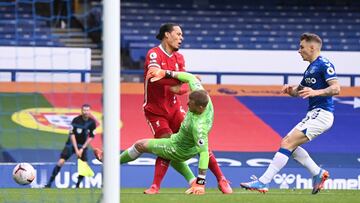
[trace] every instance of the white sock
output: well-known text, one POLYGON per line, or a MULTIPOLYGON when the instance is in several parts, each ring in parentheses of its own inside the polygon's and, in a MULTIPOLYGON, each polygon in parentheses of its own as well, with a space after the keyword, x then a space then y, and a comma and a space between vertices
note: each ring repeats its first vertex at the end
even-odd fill
POLYGON ((288 156, 280 152, 277 152, 274 156, 274 157, 271 164, 270 164, 265 172, 259 179, 259 181, 265 184, 266 184, 270 183, 273 178, 286 164, 289 158, 288 156))
POLYGON ((129 149, 128 147, 128 151, 129 157, 135 160, 137 158, 142 154, 139 152, 138 151, 133 144, 129 149))
POLYGON ((292 155, 294 159, 304 166, 304 167, 308 169, 308 170, 312 175, 313 176, 318 175, 320 171, 320 167, 314 162, 312 158, 311 158, 306 150, 299 146, 300 147, 297 147, 295 151, 294 151, 292 155))

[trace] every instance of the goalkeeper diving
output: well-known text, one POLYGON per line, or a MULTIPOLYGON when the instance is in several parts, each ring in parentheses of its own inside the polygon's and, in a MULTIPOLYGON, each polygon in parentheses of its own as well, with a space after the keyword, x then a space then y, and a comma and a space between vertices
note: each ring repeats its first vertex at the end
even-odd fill
MULTIPOLYGON (((185 192, 188 194, 194 194, 198 195, 205 194, 206 172, 208 168, 209 159, 208 144, 208 136, 213 124, 214 114, 213 105, 207 92, 200 83, 199 79, 190 73, 165 70, 157 68, 150 68, 147 75, 152 83, 163 78, 175 78, 182 82, 189 84, 191 91, 187 105, 188 105, 188 111, 184 120, 181 124, 179 132, 172 134, 170 138, 154 139, 144 139, 136 141, 136 143, 120 154, 120 163, 123 164, 135 160, 143 153, 150 153, 171 161, 171 163, 178 171, 181 170, 187 171, 187 175, 184 175, 191 187, 185 192), (197 155, 199 155, 198 172, 198 176, 195 178, 185 161, 197 155)), ((95 156, 102 162, 102 151, 95 149, 95 156)))

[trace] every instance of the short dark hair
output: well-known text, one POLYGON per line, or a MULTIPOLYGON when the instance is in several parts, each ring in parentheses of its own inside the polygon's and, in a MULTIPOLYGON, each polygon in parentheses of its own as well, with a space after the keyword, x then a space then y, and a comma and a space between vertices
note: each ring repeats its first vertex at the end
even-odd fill
POLYGON ((158 34, 156 35, 156 39, 161 40, 165 37, 165 33, 168 32, 169 32, 173 31, 173 27, 178 26, 180 27, 180 25, 175 23, 165 23, 167 24, 163 24, 160 28, 158 34))
POLYGON ((80 107, 83 108, 87 107, 90 108, 92 107, 88 104, 84 104, 80 107))
POLYGON ((191 92, 189 96, 189 100, 190 99, 194 101, 196 106, 201 106, 206 107, 209 101, 208 92, 205 90, 196 90, 192 92, 191 92))
POLYGON ((322 40, 321 39, 317 34, 313 33, 303 33, 300 38, 300 41, 305 40, 307 42, 315 42, 320 44, 320 48, 322 44, 322 40))

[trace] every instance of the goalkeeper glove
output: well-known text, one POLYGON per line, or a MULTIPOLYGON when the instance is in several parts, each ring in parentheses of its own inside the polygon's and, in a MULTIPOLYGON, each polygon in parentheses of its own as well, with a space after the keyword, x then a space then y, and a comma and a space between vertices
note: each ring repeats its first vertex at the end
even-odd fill
POLYGON ((173 71, 167 70, 165 70, 158 68, 151 67, 150 69, 149 67, 146 77, 146 79, 152 78, 150 80, 151 82, 155 82, 165 77, 166 78, 173 78, 174 74, 173 71))
POLYGON ((198 177, 191 185, 191 186, 188 190, 187 189, 185 193, 188 194, 201 195, 205 194, 205 184, 206 182, 204 178, 200 178, 198 177))

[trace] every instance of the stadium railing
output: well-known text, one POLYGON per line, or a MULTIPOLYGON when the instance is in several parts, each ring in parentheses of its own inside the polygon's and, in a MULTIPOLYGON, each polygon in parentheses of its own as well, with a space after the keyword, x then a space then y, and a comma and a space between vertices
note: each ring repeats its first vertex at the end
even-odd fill
MULTIPOLYGON (((194 74, 203 75, 216 75, 216 84, 222 84, 222 76, 230 76, 228 75, 235 76, 283 76, 283 84, 287 84, 289 80, 289 77, 294 76, 302 76, 302 73, 271 73, 249 72, 221 72, 199 71, 188 71, 194 74)), ((80 74, 81 78, 81 82, 85 82, 86 74, 91 73, 101 73, 101 71, 87 70, 74 70, 52 69, 31 70, 27 69, 0 69, 0 72, 11 73, 11 81, 16 83, 16 74, 19 73, 25 73, 23 72, 30 73, 54 73, 80 74)), ((360 78, 360 74, 337 74, 338 77, 344 77, 350 79, 350 86, 354 88, 356 78, 360 78)), ((143 70, 121 70, 121 75, 143 75, 143 70)))

